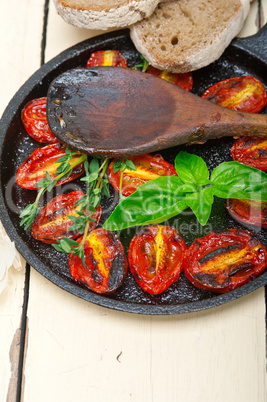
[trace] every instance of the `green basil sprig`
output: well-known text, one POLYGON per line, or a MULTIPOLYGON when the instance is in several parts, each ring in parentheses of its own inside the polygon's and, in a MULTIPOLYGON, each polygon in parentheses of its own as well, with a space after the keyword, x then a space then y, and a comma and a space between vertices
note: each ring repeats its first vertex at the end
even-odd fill
POLYGON ((210 217, 214 196, 227 199, 227 198, 248 199, 267 201, 267 174, 257 169, 235 162, 224 162, 217 166, 210 176, 206 163, 201 157, 184 152, 180 152, 175 159, 175 166, 178 176, 164 176, 147 182, 141 186, 132 194, 119 203, 110 216, 104 224, 104 228, 111 230, 121 230, 130 227, 157 223, 161 223, 168 219, 177 215, 187 208, 190 207, 201 225, 205 225, 210 217))

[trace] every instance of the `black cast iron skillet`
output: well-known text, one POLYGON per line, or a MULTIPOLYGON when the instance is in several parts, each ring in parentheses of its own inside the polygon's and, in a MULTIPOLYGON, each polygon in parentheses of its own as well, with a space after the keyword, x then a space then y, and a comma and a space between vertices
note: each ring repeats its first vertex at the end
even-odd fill
MULTIPOLYGON (((65 51, 43 66, 21 87, 7 107, 0 122, 0 164, 1 168, 0 183, 0 218, 9 236, 15 243, 18 250, 33 267, 56 285, 77 296, 91 302, 105 307, 128 312, 146 314, 172 314, 185 313, 210 308, 238 298, 251 292, 267 283, 267 271, 256 279, 236 290, 220 295, 195 288, 184 275, 166 291, 162 295, 152 296, 142 290, 129 272, 122 286, 112 295, 104 296, 93 293, 85 285, 74 283, 68 269, 68 256, 58 252, 48 245, 34 240, 20 225, 19 214, 24 207, 35 200, 35 191, 22 189, 14 183, 17 168, 35 148, 42 146, 28 136, 22 124, 20 115, 22 109, 27 102, 34 98, 45 96, 48 88, 53 79, 66 70, 76 67, 85 67, 90 54, 97 50, 117 49, 121 51, 127 59, 129 68, 140 62, 140 58, 130 39, 128 29, 107 34, 84 41, 65 51)), ((235 39, 226 50, 219 60, 204 68, 193 73, 194 84, 192 92, 200 96, 208 87, 221 80, 240 75, 252 75, 257 78, 267 87, 266 75, 267 59, 267 24, 257 35, 243 39, 235 39)), ((232 219, 228 214, 221 199, 216 199, 210 219, 206 226, 201 227, 191 213, 187 211, 165 223, 177 228, 183 236, 188 246, 196 239, 214 230, 221 230, 229 228, 244 228, 232 219)), ((230 149, 234 139, 228 137, 220 140, 212 140, 203 145, 180 146, 162 151, 162 156, 172 164, 180 149, 203 157, 210 170, 222 162, 231 160, 230 149)), ((111 190, 111 198, 103 199, 102 206, 104 212, 101 222, 103 223, 118 201, 117 193, 111 190)), ((127 254, 129 242, 137 230, 133 229, 120 232, 120 238, 124 245, 127 254)), ((60 192, 67 192, 81 187, 80 181, 76 181, 59 189, 48 197, 47 201, 60 192)), ((266 229, 249 228, 263 243, 267 246, 266 229)))

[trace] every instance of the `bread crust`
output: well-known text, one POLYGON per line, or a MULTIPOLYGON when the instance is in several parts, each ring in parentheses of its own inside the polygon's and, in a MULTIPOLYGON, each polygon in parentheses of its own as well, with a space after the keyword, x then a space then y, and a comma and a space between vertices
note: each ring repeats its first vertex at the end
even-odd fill
POLYGON ((131 25, 140 20, 148 17, 152 14, 159 2, 159 0, 118 0, 113 2, 112 6, 108 6, 105 0, 100 1, 90 0, 53 0, 58 13, 64 20, 66 22, 74 26, 82 28, 91 29, 106 30, 110 28, 125 27, 131 25))
MULTIPOLYGON (((228 20, 219 25, 216 34, 212 36, 203 34, 203 40, 195 48, 193 45, 188 49, 183 49, 180 44, 184 35, 186 35, 183 30, 183 20, 188 17, 181 12, 182 7, 186 2, 187 8, 192 2, 192 8, 197 3, 193 0, 181 0, 168 4, 163 4, 158 7, 151 17, 135 24, 131 27, 130 32, 131 38, 137 49, 145 58, 150 64, 159 69, 165 69, 177 73, 182 73, 199 69, 209 64, 218 59, 234 37, 240 32, 250 7, 250 0, 236 0, 231 3, 236 5, 231 11, 228 20), (171 47, 173 51, 161 51, 160 47, 165 46, 164 38, 169 44, 172 40, 170 36, 178 41, 171 47), (154 26, 158 25, 159 27, 148 34, 148 28, 155 19, 154 26), (176 26, 177 30, 170 33, 169 29, 164 30, 166 26, 171 27, 176 26), (164 13, 170 17, 168 21, 164 21, 164 13), (160 27, 162 22, 163 27, 160 27), (164 45, 159 44, 164 42, 164 45)), ((196 36, 201 32, 193 22, 192 26, 196 36)), ((209 3, 216 2, 218 5, 218 0, 210 0, 209 3)), ((222 5, 221 15, 224 16, 224 10, 222 5)), ((203 16, 203 25, 205 26, 206 22, 203 16)), ((228 8, 230 3, 228 2, 228 8)))

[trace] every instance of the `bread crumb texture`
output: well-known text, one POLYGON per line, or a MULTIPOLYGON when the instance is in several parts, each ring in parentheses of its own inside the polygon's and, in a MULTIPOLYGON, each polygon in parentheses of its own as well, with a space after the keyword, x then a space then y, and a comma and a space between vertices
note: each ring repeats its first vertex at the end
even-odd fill
POLYGON ((59 15, 68 23, 74 26, 82 28, 104 30, 111 28, 126 27, 140 20, 148 17, 152 14, 160 0, 80 0, 54 0, 55 7, 59 15))
POLYGON ((137 49, 146 59, 150 64, 157 68, 164 69, 174 72, 184 72, 196 70, 209 64, 219 58, 234 37, 238 34, 242 27, 249 10, 250 6, 249 0, 178 0, 171 3, 159 4, 152 16, 134 24, 131 28, 131 37, 137 49))

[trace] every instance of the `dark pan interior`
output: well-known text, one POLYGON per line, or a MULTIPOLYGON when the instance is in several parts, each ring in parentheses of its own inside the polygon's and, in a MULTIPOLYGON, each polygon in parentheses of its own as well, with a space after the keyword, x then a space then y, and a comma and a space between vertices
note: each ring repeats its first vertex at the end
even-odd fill
MULTIPOLYGON (((177 282, 161 295, 153 296, 141 290, 129 272, 122 286, 111 296, 101 296, 90 291, 84 285, 76 284, 71 278, 68 268, 68 256, 58 252, 50 246, 35 240, 19 226, 19 212, 29 203, 35 200, 35 191, 22 189, 14 183, 17 168, 32 151, 41 145, 29 137, 23 127, 20 116, 23 106, 30 100, 37 97, 45 96, 50 82, 62 72, 75 67, 85 67, 90 54, 95 50, 118 49, 127 57, 129 68, 139 63, 140 59, 129 37, 128 29, 100 36, 83 42, 64 52, 38 70, 24 85, 14 97, 8 106, 1 121, 1 198, 0 213, 1 219, 9 235, 22 255, 32 266, 55 284, 77 296, 94 303, 119 310, 145 314, 177 314, 209 308, 233 300, 254 290, 267 282, 267 273, 238 289, 223 295, 219 295, 198 289, 191 284, 183 273, 177 282)), ((220 59, 209 66, 193 73, 194 84, 192 93, 200 95, 211 85, 221 80, 239 75, 252 75, 260 80, 267 88, 266 75, 266 63, 246 48, 242 49, 244 41, 238 40, 228 47, 220 59)), ((221 230, 229 228, 244 228, 231 218, 226 211, 223 200, 217 198, 214 203, 211 218, 205 227, 200 226, 193 215, 189 210, 167 222, 178 229, 189 246, 195 238, 203 236, 213 230, 221 230)), ((182 146, 162 151, 162 156, 172 164, 178 152, 182 150, 199 155, 206 161, 210 171, 220 163, 231 160, 230 148, 233 143, 232 137, 223 139, 210 141, 203 145, 182 146)), ((136 230, 132 229, 120 232, 120 238, 124 245, 127 253, 129 243, 136 230)), ((103 199, 102 205, 107 209, 111 210, 117 202, 117 195, 111 188, 111 199, 103 199)), ((249 228, 267 246, 266 230, 249 228)), ((70 185, 58 187, 52 195, 70 191, 70 185)), ((71 187, 81 188, 80 182, 76 181, 71 187)), ((105 221, 109 212, 103 215, 101 222, 105 221)))

